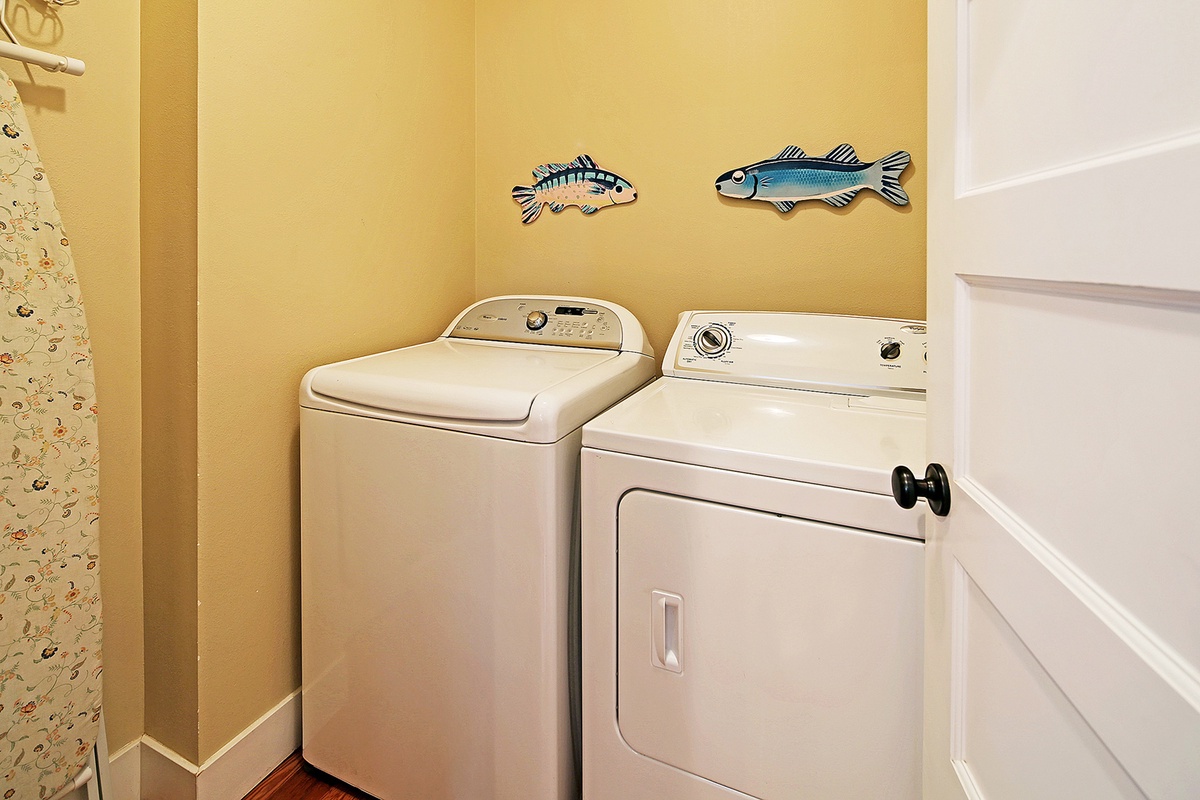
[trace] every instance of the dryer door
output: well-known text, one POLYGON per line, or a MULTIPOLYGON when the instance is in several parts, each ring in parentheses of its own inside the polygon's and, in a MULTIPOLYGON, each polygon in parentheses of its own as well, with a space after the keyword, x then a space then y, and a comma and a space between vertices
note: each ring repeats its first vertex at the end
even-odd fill
POLYGON ((618 713, 620 732, 629 746, 643 755, 763 800, 804 797, 915 800, 921 796, 921 695, 923 556, 920 542, 641 490, 625 494, 618 511, 618 713))

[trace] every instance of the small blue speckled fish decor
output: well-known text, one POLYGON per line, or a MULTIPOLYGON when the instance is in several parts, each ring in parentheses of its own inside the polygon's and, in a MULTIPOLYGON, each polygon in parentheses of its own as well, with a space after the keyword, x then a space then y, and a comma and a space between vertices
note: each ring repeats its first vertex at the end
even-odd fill
POLYGON ((841 144, 822 157, 809 157, 797 146, 788 146, 772 158, 723 173, 716 180, 716 190, 726 197, 761 200, 772 203, 782 212, 787 213, 800 201, 814 199, 838 207, 846 206, 862 188, 872 189, 893 204, 900 206, 908 204, 909 197, 899 184, 899 176, 910 164, 911 158, 909 152, 897 151, 873 163, 862 163, 850 144, 841 144))
POLYGON ((522 223, 529 224, 538 218, 544 205, 549 204, 551 212, 558 213, 569 205, 578 206, 584 214, 592 214, 604 207, 628 203, 637 199, 637 193, 630 182, 612 172, 599 168, 590 156, 582 154, 570 163, 549 163, 541 165, 533 170, 534 183, 530 186, 515 186, 512 190, 512 198, 521 205, 522 223))

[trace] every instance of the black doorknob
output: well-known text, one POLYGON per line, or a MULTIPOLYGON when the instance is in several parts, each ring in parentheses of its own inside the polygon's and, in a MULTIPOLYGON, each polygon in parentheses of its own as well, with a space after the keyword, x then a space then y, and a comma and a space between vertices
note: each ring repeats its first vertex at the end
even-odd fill
POLYGON ((946 516, 950 509, 950 482, 946 472, 940 464, 932 463, 927 466, 924 480, 917 480, 911 470, 904 466, 898 466, 893 470, 891 483, 893 497, 902 508, 913 508, 920 497, 926 498, 931 511, 938 516, 946 516))

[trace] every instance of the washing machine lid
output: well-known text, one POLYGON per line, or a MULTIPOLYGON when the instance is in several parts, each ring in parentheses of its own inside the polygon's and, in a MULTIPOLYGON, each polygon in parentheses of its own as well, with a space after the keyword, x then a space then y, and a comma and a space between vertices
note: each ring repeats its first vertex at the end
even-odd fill
POLYGON ((571 379, 621 356, 619 352, 537 346, 526 346, 448 338, 317 368, 312 372, 308 384, 314 395, 362 408, 426 417, 485 422, 515 422, 527 419, 538 396, 571 379))
POLYGON ((890 496, 890 473, 898 464, 925 463, 925 404, 923 396, 908 398, 868 394, 852 395, 663 377, 584 426, 583 443, 585 447, 890 496))

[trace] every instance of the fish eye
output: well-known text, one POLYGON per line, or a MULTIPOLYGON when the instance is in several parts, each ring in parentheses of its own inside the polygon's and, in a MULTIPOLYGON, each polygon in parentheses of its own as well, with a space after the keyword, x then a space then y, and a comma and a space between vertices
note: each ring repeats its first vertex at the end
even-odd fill
POLYGON ((617 193, 621 193, 623 192, 623 188, 620 184, 615 187, 615 192, 617 193))
POLYGON ((740 184, 744 182, 746 176, 744 172, 740 170, 733 172, 731 177, 732 181, 736 184, 740 184))

